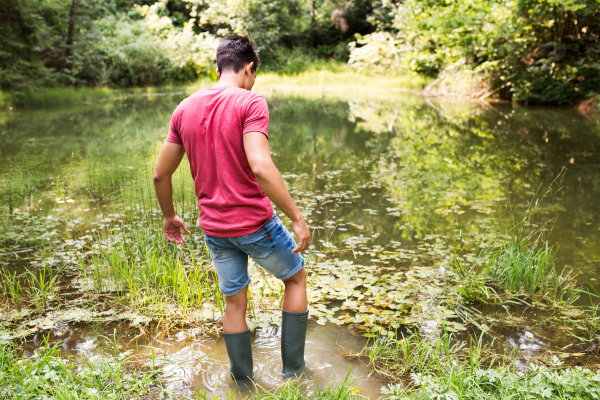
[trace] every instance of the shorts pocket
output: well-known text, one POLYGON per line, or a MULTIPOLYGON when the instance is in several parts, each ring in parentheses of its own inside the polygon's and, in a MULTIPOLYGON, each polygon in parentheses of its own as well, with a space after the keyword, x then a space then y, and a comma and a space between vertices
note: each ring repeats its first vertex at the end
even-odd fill
POLYGON ((209 250, 210 256, 213 261, 217 260, 221 257, 223 253, 218 249, 219 247, 215 240, 205 234, 205 242, 209 250))
POLYGON ((239 244, 248 255, 254 259, 264 259, 270 256, 275 249, 272 233, 265 225, 256 232, 252 234, 243 236, 238 238, 239 244))

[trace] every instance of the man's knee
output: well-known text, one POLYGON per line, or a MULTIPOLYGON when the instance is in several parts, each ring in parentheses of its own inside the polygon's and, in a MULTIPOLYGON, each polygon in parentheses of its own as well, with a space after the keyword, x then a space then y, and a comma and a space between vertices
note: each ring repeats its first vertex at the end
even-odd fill
POLYGON ((286 285, 290 284, 295 285, 305 285, 306 282, 307 272, 305 268, 302 268, 301 270, 294 275, 288 278, 283 280, 283 283, 286 285))

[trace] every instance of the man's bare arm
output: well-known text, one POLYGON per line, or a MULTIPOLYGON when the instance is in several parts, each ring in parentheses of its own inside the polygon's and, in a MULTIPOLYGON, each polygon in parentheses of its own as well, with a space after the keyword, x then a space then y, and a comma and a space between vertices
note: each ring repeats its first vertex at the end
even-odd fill
POLYGON ((269 198, 272 201, 292 220, 293 226, 293 230, 298 239, 298 245, 291 253, 297 253, 305 250, 310 245, 310 232, 301 214, 286 188, 282 178, 277 168, 271 158, 269 145, 266 136, 260 132, 250 132, 243 135, 243 141, 244 147, 251 169, 261 188, 269 198))
POLYGON ((185 153, 184 148, 182 145, 169 142, 165 142, 162 149, 158 160, 153 179, 157 198, 163 214, 163 229, 168 240, 177 243, 184 243, 184 239, 180 229, 182 229, 189 234, 189 231, 182 220, 176 215, 173 203, 172 175, 178 168, 185 153))

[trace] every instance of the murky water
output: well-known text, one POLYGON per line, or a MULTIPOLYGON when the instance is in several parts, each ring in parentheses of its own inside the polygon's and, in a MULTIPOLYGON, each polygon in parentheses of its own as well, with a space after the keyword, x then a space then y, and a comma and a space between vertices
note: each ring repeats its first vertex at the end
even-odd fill
MULTIPOLYGON (((176 330, 168 333, 154 332, 140 339, 138 329, 125 329, 117 324, 93 330, 83 327, 70 327, 52 340, 60 341, 63 356, 73 355, 78 356, 88 355, 103 349, 106 340, 98 335, 109 332, 116 335, 123 351, 132 350, 135 356, 130 360, 136 364, 163 371, 166 378, 167 387, 186 397, 192 397, 198 391, 204 391, 210 395, 234 391, 240 397, 255 391, 273 390, 289 381, 281 377, 280 334, 276 326, 269 329, 258 329, 254 334, 252 340, 254 375, 252 382, 246 381, 234 382, 229 373, 229 363, 224 341, 195 329, 176 330)), ((371 398, 377 398, 383 381, 369 375, 370 370, 352 355, 360 353, 365 342, 360 336, 352 335, 346 328, 319 325, 311 321, 307 334, 305 355, 307 366, 302 377, 302 385, 305 390, 315 389, 316 385, 324 388, 333 383, 341 383, 347 376, 353 380, 353 386, 361 390, 361 394, 371 398)), ((36 334, 31 337, 26 347, 26 354, 32 354, 44 341, 44 334, 36 334)))
MULTIPOLYGON (((437 265, 459 238, 466 244, 479 243, 496 232, 504 233, 522 217, 532 199, 540 199, 531 223, 540 225, 551 220, 548 242, 557 248, 557 266, 575 270, 580 282, 600 289, 600 122, 567 109, 524 107, 507 104, 485 105, 463 101, 440 101, 394 92, 307 91, 271 88, 263 91, 271 109, 270 144, 274 159, 313 229, 313 250, 306 256, 313 262, 336 259, 378 266, 377 273, 395 272, 416 265, 437 265)), ((14 271, 43 262, 35 250, 40 243, 55 245, 51 265, 74 265, 71 248, 85 249, 103 224, 95 221, 131 174, 149 177, 171 115, 183 95, 0 112, 0 201, 3 211, 17 216, 8 220, 0 237, 0 267, 14 271), (27 224, 37 233, 25 237, 13 226, 27 224), (34 218, 36 213, 46 213, 42 223, 34 218)), ((152 342, 153 352, 171 360, 162 367, 172 374, 168 384, 187 395, 201 389, 213 392, 234 386, 227 374, 227 360, 223 341, 188 330, 178 330, 152 342)), ((311 323, 308 334, 306 386, 314 379, 321 385, 344 380, 350 366, 364 395, 377 396, 380 383, 359 363, 343 356, 343 352, 360 352, 365 340, 342 325, 311 323)), ((511 318, 522 319, 513 326, 496 327, 497 345, 517 349, 524 360, 569 345, 569 337, 531 309, 518 315, 512 310, 511 318)), ((268 389, 281 385, 279 343, 276 328, 258 329, 253 342, 256 383, 268 389)), ((67 354, 95 349, 97 335, 107 333, 107 328, 96 331, 68 325, 54 338, 63 341, 67 354)), ((193 199, 187 169, 183 166, 175 177, 177 207, 193 210, 193 199)), ((145 337, 128 344, 145 364, 151 352, 145 337)), ((145 206, 157 208, 150 189, 139 189, 145 206)), ((113 208, 110 229, 127 230, 113 208)), ((122 344, 126 344, 140 332, 123 333, 122 344)), ((198 215, 190 211, 184 216, 191 225, 198 215)), ((61 294, 66 297, 75 289, 66 287, 61 294)), ((507 310, 487 311, 490 316, 507 310)), ((39 333, 30 348, 42 339, 39 333)))

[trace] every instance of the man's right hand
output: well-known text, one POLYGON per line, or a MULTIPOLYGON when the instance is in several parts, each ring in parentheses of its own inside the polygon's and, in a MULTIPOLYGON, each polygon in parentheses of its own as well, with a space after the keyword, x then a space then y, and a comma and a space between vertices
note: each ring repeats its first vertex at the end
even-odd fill
POLYGON ((169 241, 176 243, 182 244, 185 240, 182 234, 181 229, 182 229, 188 234, 190 233, 185 224, 179 217, 175 215, 174 217, 166 218, 165 216, 163 223, 163 227, 165 235, 169 241))
POLYGON ((300 221, 293 222, 293 230, 295 234, 298 239, 298 243, 296 247, 292 251, 292 255, 304 251, 310 244, 310 232, 308 227, 303 219, 298 220, 300 221))

